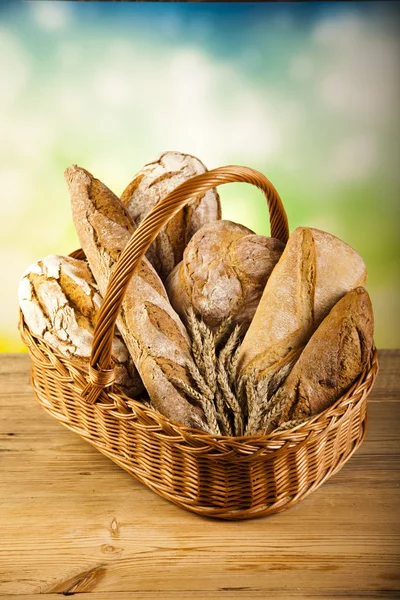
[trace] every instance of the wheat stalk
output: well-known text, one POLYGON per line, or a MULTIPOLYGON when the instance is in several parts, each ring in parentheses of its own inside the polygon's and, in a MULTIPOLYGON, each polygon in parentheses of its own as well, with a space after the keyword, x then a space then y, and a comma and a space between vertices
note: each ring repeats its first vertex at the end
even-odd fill
POLYGON ((238 361, 240 353, 240 342, 237 347, 232 356, 230 363, 227 368, 228 372, 228 374, 229 382, 231 386, 235 386, 237 378, 238 365, 238 361))
POLYGON ((305 422, 306 419, 299 419, 295 420, 290 420, 285 422, 275 429, 274 428, 274 432, 278 432, 293 428, 305 422))
POLYGON ((177 378, 172 378, 171 381, 176 387, 185 393, 190 397, 195 400, 197 400, 203 409, 208 424, 210 428, 210 433, 220 435, 221 431, 217 419, 217 415, 214 404, 210 398, 206 396, 201 394, 191 386, 182 381, 177 378))
POLYGON ((214 333, 215 344, 216 348, 223 340, 229 331, 231 327, 232 321, 233 320, 231 316, 229 317, 223 321, 221 323, 218 327, 214 333))
POLYGON ((214 397, 217 383, 216 370, 216 365, 217 361, 215 343, 212 331, 202 322, 200 322, 200 330, 203 335, 203 357, 204 363, 205 379, 214 397))
POLYGON ((196 317, 193 307, 189 306, 187 310, 187 318, 188 332, 190 336, 192 353, 195 360, 196 364, 202 368, 202 354, 203 342, 198 320, 196 317))
POLYGON ((243 420, 241 408, 239 403, 235 395, 232 391, 229 385, 228 376, 226 372, 223 368, 219 368, 218 373, 218 381, 225 401, 229 406, 233 413, 234 419, 234 426, 236 435, 243 435, 243 420))
POLYGON ((240 347, 244 327, 237 325, 232 329, 232 318, 226 319, 214 331, 196 315, 192 306, 187 308, 187 323, 193 357, 194 361, 187 364, 188 372, 191 378, 191 385, 176 378, 171 380, 176 387, 203 408, 206 421, 206 430, 215 435, 227 435, 231 436, 250 435, 266 430, 282 412, 288 401, 286 397, 276 396, 275 391, 287 376, 299 354, 294 354, 283 361, 274 369, 270 370, 260 381, 254 372, 238 378, 238 366, 240 347))
POLYGON ((236 326, 229 335, 233 318, 227 319, 214 331, 195 315, 193 307, 188 307, 187 314, 188 333, 191 340, 192 353, 194 361, 187 364, 187 368, 192 380, 193 386, 172 377, 171 382, 179 389, 202 406, 210 430, 214 433, 222 433, 226 435, 237 435, 243 433, 243 419, 240 405, 235 395, 233 370, 237 365, 237 355, 232 366, 232 358, 240 343, 240 327, 236 326))
POLYGON ((228 414, 227 416, 226 404, 224 403, 224 399, 221 390, 217 389, 215 398, 217 411, 219 420, 222 427, 222 431, 224 435, 233 436, 233 430, 230 421, 228 414))
POLYGON ((245 388, 246 392, 244 401, 247 403, 247 424, 245 430, 245 435, 254 435, 260 428, 261 419, 266 406, 268 394, 268 388, 269 380, 265 379, 258 382, 255 372, 253 371, 245 377, 243 382, 241 382, 241 386, 245 388))
POLYGON ((189 372, 194 382, 197 386, 200 392, 206 397, 211 400, 213 397, 213 393, 203 376, 200 372, 196 364, 188 363, 187 366, 189 372))
POLYGON ((240 345, 240 339, 241 327, 238 325, 236 325, 233 331, 230 335, 224 346, 221 350, 219 356, 220 361, 224 368, 228 368, 228 363, 232 364, 233 357, 235 352, 239 349, 240 345))
POLYGON ((287 405, 290 397, 278 394, 272 398, 268 404, 268 408, 265 412, 262 417, 261 424, 261 430, 266 431, 271 424, 282 412, 287 405))

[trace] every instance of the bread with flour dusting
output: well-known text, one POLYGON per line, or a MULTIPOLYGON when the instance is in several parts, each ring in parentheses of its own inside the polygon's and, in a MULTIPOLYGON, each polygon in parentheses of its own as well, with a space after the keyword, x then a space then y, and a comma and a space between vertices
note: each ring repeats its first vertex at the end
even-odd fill
MULTIPOLYGON (((204 426, 202 408, 193 405, 170 382, 171 377, 176 377, 188 384, 187 364, 192 361, 190 343, 186 329, 170 303, 162 281, 148 260, 143 258, 128 285, 122 304, 117 324, 139 372, 153 404, 162 414, 187 426, 200 428, 204 426)), ((66 169, 65 176, 70 192, 73 218, 80 241, 101 292, 104 296, 111 272, 135 229, 134 223, 118 197, 102 183, 85 170, 75 165, 66 169)))
POLYGON ((244 330, 248 328, 256 309, 267 281, 284 248, 284 244, 279 240, 256 234, 245 226, 226 220, 219 220, 204 225, 195 233, 185 249, 182 260, 169 275, 165 283, 166 289, 172 305, 181 317, 185 321, 188 306, 192 306, 197 316, 212 328, 217 327, 230 316, 235 324, 241 324, 244 330))
MULTIPOLYGON (((26 323, 33 335, 42 339, 53 348, 65 356, 76 360, 88 367, 92 348, 94 327, 102 298, 88 265, 85 261, 69 257, 51 255, 31 265, 24 273, 19 285, 18 293, 20 306, 26 323)), ((127 396, 134 397, 145 389, 120 333, 116 331, 112 348, 112 358, 116 373, 116 382, 127 396)))
POLYGON ((323 411, 329 407, 345 393, 365 368, 373 346, 373 334, 374 322, 371 302, 367 291, 362 287, 357 287, 346 294, 335 305, 310 338, 295 366, 281 387, 277 391, 274 402, 284 402, 284 408, 276 424, 281 424, 289 420, 298 420, 310 417, 323 411))
MULTIPOLYGON (((144 218, 157 202, 183 182, 207 171, 205 165, 197 158, 188 154, 170 151, 162 154, 153 161, 146 164, 136 175, 121 195, 121 200, 127 209, 134 222, 139 225, 144 218)), ((219 196, 216 190, 212 189, 188 202, 184 208, 165 225, 149 249, 146 255, 160 276, 163 281, 176 265, 181 261, 184 249, 195 232, 207 223, 221 218, 221 210, 219 196)))
POLYGON ((312 228, 299 227, 291 235, 284 250, 267 283, 251 324, 242 342, 239 357, 239 371, 242 376, 253 375, 258 380, 270 378, 284 367, 285 375, 288 364, 294 362, 314 331, 340 298, 353 288, 366 285, 367 271, 363 260, 355 250, 338 238, 326 232, 312 228))

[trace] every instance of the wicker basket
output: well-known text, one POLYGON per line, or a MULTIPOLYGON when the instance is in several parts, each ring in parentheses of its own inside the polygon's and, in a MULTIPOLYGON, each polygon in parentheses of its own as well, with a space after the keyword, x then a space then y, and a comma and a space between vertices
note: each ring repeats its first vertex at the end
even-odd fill
MULTIPOLYGON (((366 401, 378 371, 377 351, 374 347, 366 368, 354 385, 333 406, 293 429, 270 434, 238 437, 214 436, 202 431, 188 428, 127 397, 113 383, 113 373, 110 357, 114 326, 126 287, 138 263, 165 223, 170 219, 192 198, 222 183, 247 182, 259 187, 266 196, 270 215, 271 235, 287 243, 288 227, 285 211, 274 187, 261 173, 245 167, 228 166, 212 170, 186 181, 158 203, 143 221, 124 250, 110 278, 96 327, 89 369, 55 351, 30 333, 20 312, 20 332, 32 359, 31 381, 35 395, 42 407, 68 428, 75 432, 140 481, 165 498, 189 510, 205 516, 229 519, 242 519, 271 514, 291 507, 319 486, 342 467, 364 439, 366 428, 366 401)), ((80 250, 70 255, 82 258, 85 254, 80 250)))

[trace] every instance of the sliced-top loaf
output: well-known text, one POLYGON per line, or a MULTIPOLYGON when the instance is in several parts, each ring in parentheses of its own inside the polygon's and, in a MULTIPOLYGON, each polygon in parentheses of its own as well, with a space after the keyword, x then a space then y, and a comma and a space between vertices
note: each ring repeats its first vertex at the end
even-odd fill
POLYGON ((367 276, 365 264, 357 252, 342 240, 328 233, 312 228, 299 227, 291 235, 283 253, 268 280, 252 322, 245 336, 240 350, 239 363, 240 372, 243 376, 253 372, 258 380, 270 377, 289 362, 295 359, 312 334, 337 301, 350 290, 356 287, 365 285, 367 276))
POLYGON ((319 413, 329 407, 344 394, 364 369, 371 354, 373 343, 373 334, 374 322, 371 302, 367 291, 362 287, 356 287, 338 301, 311 337, 290 374, 276 393, 276 400, 284 401, 284 408, 277 423, 305 418, 319 413))

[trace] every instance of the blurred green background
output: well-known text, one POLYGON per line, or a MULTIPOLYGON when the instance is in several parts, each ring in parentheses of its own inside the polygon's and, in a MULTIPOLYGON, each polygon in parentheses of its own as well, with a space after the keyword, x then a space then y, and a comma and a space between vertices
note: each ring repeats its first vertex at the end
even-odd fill
MULTIPOLYGON (((299 225, 313 226, 335 234, 354 247, 364 257, 369 273, 368 287, 375 310, 377 347, 400 347, 399 304, 399 106, 400 95, 399 4, 395 2, 325 3, 195 3, 17 2, 0 3, 0 182, 1 272, 0 351, 23 351, 17 330, 17 284, 26 266, 50 253, 67 254, 79 246, 72 222, 63 171, 71 162, 86 167, 119 195, 141 166, 164 150, 177 150, 197 155, 209 168, 227 164, 244 164, 263 171, 276 186, 286 206, 291 231, 299 225)), ((267 211, 262 194, 243 183, 220 187, 224 217, 245 224, 258 233, 269 233, 267 211)))

